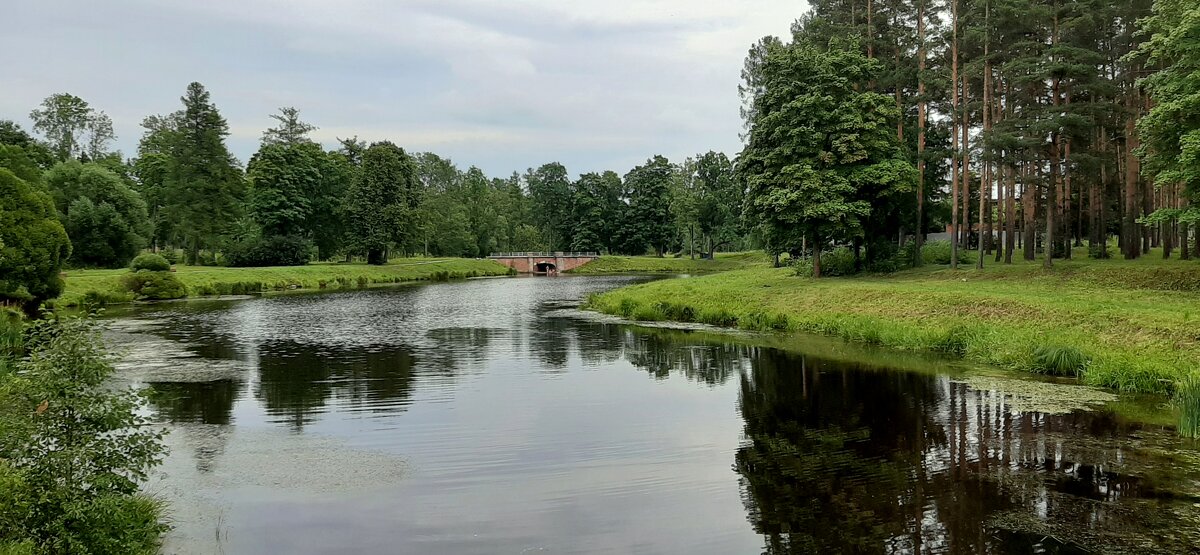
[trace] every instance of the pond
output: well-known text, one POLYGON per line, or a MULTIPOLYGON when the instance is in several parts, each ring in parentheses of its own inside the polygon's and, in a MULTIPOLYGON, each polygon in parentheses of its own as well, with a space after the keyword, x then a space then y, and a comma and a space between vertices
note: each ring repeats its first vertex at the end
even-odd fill
POLYGON ((168 503, 173 525, 164 553, 489 553, 981 553, 1194 552, 1200 540, 1200 449, 1165 426, 1139 422, 1125 414, 1156 411, 1155 401, 1106 401, 1107 393, 1057 385, 1069 401, 1039 403, 1028 382, 972 372, 936 359, 869 349, 821 338, 776 338, 635 327, 568 308, 588 295, 650 277, 563 277, 478 280, 344 292, 169 303, 114 311, 109 337, 122 356, 119 378, 151 393, 150 409, 169 431, 170 454, 145 489, 168 503))

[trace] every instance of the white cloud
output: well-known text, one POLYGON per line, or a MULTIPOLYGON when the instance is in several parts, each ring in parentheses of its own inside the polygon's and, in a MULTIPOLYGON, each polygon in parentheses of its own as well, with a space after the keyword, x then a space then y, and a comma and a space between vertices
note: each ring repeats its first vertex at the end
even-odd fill
POLYGON ((433 150, 497 176, 555 159, 566 163, 573 173, 610 169, 620 172, 658 152, 676 158, 712 149, 733 153, 740 148, 737 87, 742 60, 750 44, 765 34, 787 34, 790 23, 807 9, 803 1, 761 0, 722 1, 486 0, 214 0, 166 3, 155 0, 115 0, 98 4, 84 0, 45 0, 15 5, 13 30, 0 37, 0 48, 23 55, 6 60, 6 87, 0 91, 0 118, 23 119, 44 95, 70 90, 113 115, 122 150, 133 153, 142 116, 174 110, 187 81, 203 81, 232 126, 231 146, 242 160, 248 158, 276 106, 293 105, 321 129, 316 136, 332 146, 334 137, 389 138, 411 150, 433 150))

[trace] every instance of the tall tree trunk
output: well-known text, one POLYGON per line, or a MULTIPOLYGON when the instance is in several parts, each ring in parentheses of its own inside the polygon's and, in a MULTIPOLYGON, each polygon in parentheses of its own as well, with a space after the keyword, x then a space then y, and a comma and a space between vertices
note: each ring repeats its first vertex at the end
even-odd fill
MULTIPOLYGON (((979 207, 980 233, 977 269, 983 270, 985 252, 990 248, 992 227, 990 214, 986 207, 990 196, 992 175, 991 164, 986 154, 980 158, 983 158, 984 169, 979 188, 979 207)), ((982 114, 984 135, 988 136, 991 131, 992 108, 991 103, 991 85, 990 42, 985 40, 984 56, 985 60, 983 88, 983 102, 981 110, 982 114)), ((985 3, 985 29, 990 17, 990 3, 985 3)))
POLYGON ((1125 249, 1125 258, 1129 260, 1139 258, 1141 253, 1137 220, 1138 216, 1138 203, 1140 163, 1135 153, 1139 145, 1136 129, 1136 103, 1134 99, 1136 92, 1131 90, 1127 102, 1127 109, 1125 129, 1125 196, 1124 233, 1123 241, 1125 249))
POLYGON ((970 215, 970 188, 971 177, 969 143, 970 124, 969 119, 969 107, 970 91, 967 76, 960 74, 962 82, 962 98, 960 106, 962 116, 962 123, 960 129, 962 137, 961 141, 962 153, 962 167, 960 173, 961 181, 962 214, 961 249, 970 249, 970 239, 973 228, 970 215))
POLYGON ((813 234, 813 278, 821 278, 821 246, 819 232, 814 231, 813 234))
POLYGON ((918 68, 917 81, 918 85, 917 144, 917 160, 918 176, 917 199, 916 234, 916 255, 914 259, 914 265, 919 265, 921 260, 921 250, 924 240, 925 225, 924 216, 925 170, 926 166, 925 158, 927 103, 925 96, 926 44, 925 9, 926 0, 917 0, 918 8, 917 22, 918 38, 918 68))
POLYGON ((950 0, 952 11, 952 60, 951 101, 952 139, 953 143, 951 160, 952 176, 951 184, 952 194, 952 216, 949 232, 951 243, 951 269, 957 269, 959 241, 958 237, 959 209, 959 191, 958 187, 959 179, 959 122, 958 111, 959 105, 958 48, 958 6, 959 0, 950 0))
POLYGON ((1005 230, 1005 249, 1004 264, 1012 264, 1017 235, 1016 230, 1016 168, 1011 165, 1006 165, 1006 169, 1008 176, 1006 203, 1005 230))
POLYGON ((1023 256, 1025 260, 1032 261, 1036 259, 1036 231, 1035 227, 1036 217, 1036 208, 1035 199, 1037 192, 1037 187, 1031 176, 1030 164, 1026 163, 1023 167, 1022 205, 1023 215, 1023 256))

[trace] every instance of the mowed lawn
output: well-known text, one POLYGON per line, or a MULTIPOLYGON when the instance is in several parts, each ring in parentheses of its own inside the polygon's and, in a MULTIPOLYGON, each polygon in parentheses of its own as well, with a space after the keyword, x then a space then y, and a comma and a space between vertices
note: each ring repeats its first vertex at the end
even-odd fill
POLYGON ((691 258, 687 255, 677 257, 670 255, 662 257, 648 256, 603 256, 585 265, 570 271, 569 273, 583 275, 600 274, 641 273, 667 273, 684 274, 720 272, 751 267, 770 267, 772 258, 760 251, 733 253, 716 253, 714 259, 691 258))
MULTIPOLYGON (((190 297, 199 296, 296 289, 355 288, 372 285, 410 281, 508 275, 509 271, 507 267, 490 260, 449 258, 445 259, 414 259, 398 259, 381 266, 373 266, 361 263, 315 263, 304 266, 285 267, 241 268, 178 265, 174 267, 175 274, 186 286, 190 297)), ((63 272, 67 288, 55 303, 60 306, 76 306, 89 294, 106 302, 125 302, 133 299, 121 286, 120 279, 128 270, 70 270, 63 272)))

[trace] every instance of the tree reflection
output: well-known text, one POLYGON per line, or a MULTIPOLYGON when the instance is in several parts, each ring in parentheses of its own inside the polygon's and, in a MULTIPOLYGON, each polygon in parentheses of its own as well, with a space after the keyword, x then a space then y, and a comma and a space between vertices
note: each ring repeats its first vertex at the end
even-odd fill
POLYGON ((403 347, 385 346, 349 350, 319 349, 311 345, 292 343, 274 343, 261 346, 258 361, 260 380, 256 394, 263 402, 269 415, 277 417, 299 431, 323 411, 331 398, 338 398, 351 407, 376 412, 402 411, 409 399, 413 383, 413 369, 416 359, 411 351, 403 347))
POLYGON ((158 382, 150 383, 151 390, 149 400, 160 416, 172 423, 194 423, 224 425, 230 424, 233 405, 240 393, 242 382, 233 380, 219 380, 210 382, 191 383, 169 382, 158 382))
POLYGON ((1052 415, 1014 411, 1002 393, 976 390, 946 377, 825 361, 765 348, 754 352, 751 370, 741 376, 740 406, 745 424, 745 441, 734 458, 750 522, 764 538, 766 553, 846 552, 851 553, 994 553, 1027 552, 1070 553, 1116 545, 1153 545, 1157 550, 1186 552, 1183 542, 1159 535, 1170 512, 1158 505, 1130 504, 1129 500, 1170 497, 1162 482, 1174 473, 1168 466, 1141 459, 1120 440, 1132 430, 1105 411, 1052 415), (1142 473, 1136 477, 1110 468, 1118 462, 1142 473))

